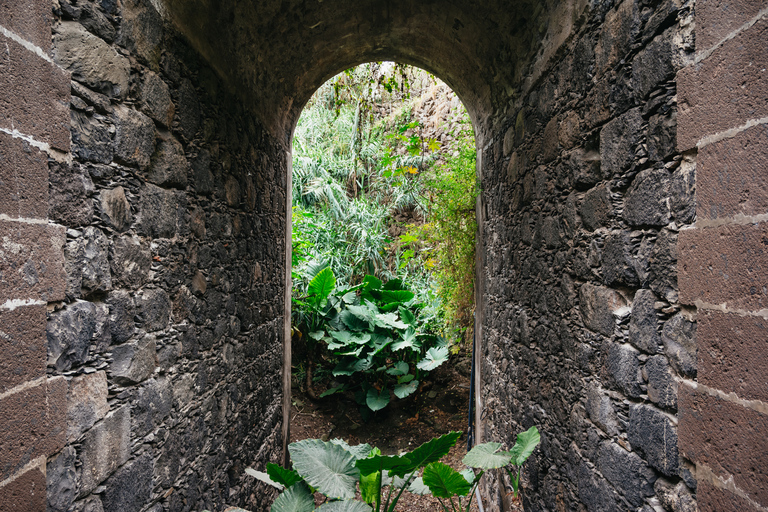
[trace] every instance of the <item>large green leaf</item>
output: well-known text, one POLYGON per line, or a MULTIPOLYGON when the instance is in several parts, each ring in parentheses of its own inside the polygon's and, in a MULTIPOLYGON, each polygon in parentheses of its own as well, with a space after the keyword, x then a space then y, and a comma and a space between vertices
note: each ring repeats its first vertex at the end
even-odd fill
POLYGON ((359 474, 354 465, 355 460, 353 455, 337 444, 327 443, 317 439, 309 439, 289 444, 288 448, 295 469, 305 479, 308 484, 330 498, 343 499, 353 498, 355 494, 356 484, 359 474))
POLYGON ((263 482, 276 488, 282 490, 286 487, 282 484, 277 482, 270 478, 268 474, 263 472, 258 471, 251 468, 246 468, 245 473, 263 482))
POLYGON ((391 279, 380 288, 383 290, 407 290, 407 287, 404 286, 401 279, 391 279))
POLYGON ((406 290, 382 290, 381 293, 381 300, 386 303, 398 303, 402 304, 411 301, 415 296, 413 292, 406 290))
POLYGON ((374 455, 374 456, 358 460, 356 463, 356 467, 360 470, 361 474, 367 475, 377 472, 382 472, 386 470, 395 470, 402 467, 406 467, 411 465, 411 462, 409 458, 402 456, 392 456, 374 455))
POLYGON ((375 321, 376 325, 386 329, 390 328, 399 329, 406 329, 408 326, 404 323, 398 320, 396 313, 383 313, 375 315, 375 321))
POLYGON ((382 285, 382 281, 375 277, 371 275, 366 275, 363 279, 362 283, 363 285, 363 290, 369 291, 372 290, 377 290, 381 289, 382 285))
POLYGON ((362 499, 367 503, 374 504, 381 494, 382 476, 381 472, 378 471, 367 475, 361 475, 359 485, 362 499))
POLYGON ((512 460, 512 456, 507 452, 500 452, 501 444, 492 442, 477 445, 468 452, 463 459, 464 464, 473 468, 490 469, 498 468, 508 465, 512 460))
POLYGON ((429 441, 423 444, 411 452, 404 455, 411 461, 410 465, 391 469, 390 472, 393 476, 403 476, 440 459, 447 454, 463 433, 459 431, 454 431, 429 441))
POLYGON ((379 393, 375 388, 369 389, 367 393, 366 400, 366 405, 373 411, 377 411, 382 409, 387 406, 390 400, 389 392, 385 386, 379 393))
POLYGON ((331 336, 342 344, 342 346, 346 345, 350 343, 360 344, 364 344, 371 340, 371 335, 367 333, 358 334, 347 331, 330 331, 329 333, 331 336))
POLYGON ((424 484, 422 477, 415 477, 412 481, 408 488, 408 491, 414 494, 421 495, 427 495, 430 493, 430 489, 424 484))
POLYGON ((353 331, 364 331, 369 329, 371 323, 366 318, 362 318, 352 312, 349 308, 354 307, 360 307, 358 306, 348 306, 348 308, 343 310, 339 315, 340 320, 345 326, 353 331))
POLYGON ((415 325, 416 319, 414 313, 408 309, 401 306, 398 308, 401 320, 405 323, 411 325, 415 325))
POLYGON ((372 508, 366 504, 358 501, 350 500, 343 501, 338 501, 325 503, 315 510, 319 512, 372 512, 372 508))
POLYGON ((278 497, 272 505, 270 509, 271 512, 312 512, 314 509, 314 499, 307 485, 303 481, 295 484, 290 488, 282 493, 278 497))
POLYGON ((267 472, 270 478, 276 482, 282 484, 288 489, 296 483, 302 480, 301 476, 294 470, 289 470, 273 463, 267 463, 266 466, 267 472))
POLYGON ((471 484, 458 472, 446 464, 439 462, 433 462, 426 466, 422 476, 424 484, 428 487, 434 496, 444 498, 450 498, 454 496, 464 496, 468 494, 471 488, 471 484))
POLYGON ((394 387, 394 393, 398 398, 402 399, 410 395, 415 392, 420 382, 416 380, 412 380, 409 382, 398 384, 394 387))
POLYGON ((532 426, 531 428, 524 432, 517 434, 517 440, 515 445, 508 453, 511 455, 513 464, 519 466, 523 464, 531 454, 539 443, 540 441, 540 434, 536 426, 532 426))
POLYGON ((340 446, 353 455, 356 460, 362 459, 368 457, 372 450, 372 448, 369 444, 365 443, 360 444, 352 446, 347 443, 343 440, 338 438, 334 438, 330 442, 340 446))
POLYGON ((448 360, 449 355, 449 351, 447 347, 443 347, 437 348, 433 347, 428 350, 424 359, 417 364, 417 368, 426 371, 430 371, 436 368, 448 360))
MULTIPOLYGON (((386 373, 393 376, 397 376, 406 375, 409 370, 409 364, 403 361, 399 361, 394 364, 394 366, 388 369, 386 373)), ((394 344, 393 349, 394 351, 394 344)))
POLYGON ((317 274, 310 282, 308 288, 308 294, 313 297, 314 303, 320 305, 324 304, 330 294, 336 286, 336 280, 332 270, 330 268, 326 267, 317 274))
POLYGON ((401 334, 402 338, 394 343, 392 346, 392 351, 397 351, 401 350, 405 348, 410 348, 415 351, 419 351, 421 344, 417 341, 415 329, 411 326, 408 326, 407 330, 401 334))

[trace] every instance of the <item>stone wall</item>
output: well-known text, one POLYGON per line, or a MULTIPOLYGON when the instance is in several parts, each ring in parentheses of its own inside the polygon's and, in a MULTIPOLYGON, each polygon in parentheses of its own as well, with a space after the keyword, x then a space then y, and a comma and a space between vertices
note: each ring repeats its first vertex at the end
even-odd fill
MULTIPOLYGON (((678 152, 676 72, 694 60, 692 3, 670 0, 654 3, 627 1, 593 5, 557 48, 546 50, 556 58, 533 63, 522 80, 521 95, 507 115, 503 130, 482 149, 483 222, 482 271, 486 293, 481 297, 484 320, 480 369, 483 439, 514 443, 514 434, 536 424, 542 432, 542 444, 525 470, 523 502, 528 510, 695 510, 696 482, 692 465, 678 447, 678 391, 680 381, 697 376, 696 310, 679 300, 677 255, 679 232, 695 221, 694 178, 696 154, 678 152)), ((504 486, 495 479, 488 486, 492 510, 506 510, 504 486)))
POLYGON ((68 111, 72 158, 49 162, 48 218, 60 228, 66 278, 65 290, 47 301, 47 376, 61 380, 67 397, 65 445, 47 460, 48 511, 109 512, 220 510, 226 505, 257 506, 264 490, 243 474, 248 465, 280 460, 282 447, 282 350, 286 150, 260 128, 216 75, 172 30, 150 1, 101 2, 62 0, 54 11, 52 57, 71 77, 71 99, 68 111))

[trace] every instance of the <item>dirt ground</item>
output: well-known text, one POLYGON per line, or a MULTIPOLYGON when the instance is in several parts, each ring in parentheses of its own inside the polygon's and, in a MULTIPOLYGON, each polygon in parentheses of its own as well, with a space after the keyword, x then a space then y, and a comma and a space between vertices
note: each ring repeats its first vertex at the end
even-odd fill
MULTIPOLYGON (((361 416, 358 405, 350 395, 333 395, 312 401, 298 382, 294 382, 290 428, 292 442, 310 438, 320 438, 325 440, 340 438, 352 445, 366 443, 381 449, 383 453, 389 455, 411 450, 433 438, 451 431, 460 431, 464 433, 452 450, 442 461, 458 470, 465 468, 461 462, 467 450, 468 409, 470 385, 470 358, 466 355, 459 354, 433 372, 421 383, 420 392, 401 400, 395 399, 384 409, 376 413, 366 423, 361 416)), ((430 496, 418 496, 405 492, 397 504, 397 511, 418 512, 442 511, 437 499, 430 496)), ((321 383, 316 390, 317 395, 324 390, 321 383)), ((479 511, 473 499, 472 511, 479 511)))

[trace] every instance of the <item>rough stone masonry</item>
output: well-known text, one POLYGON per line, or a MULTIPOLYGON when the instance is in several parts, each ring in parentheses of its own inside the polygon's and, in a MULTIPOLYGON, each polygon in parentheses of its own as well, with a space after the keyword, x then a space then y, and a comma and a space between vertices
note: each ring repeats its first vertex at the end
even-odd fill
MULTIPOLYGON (((525 510, 756 511, 768 509, 768 383, 765 379, 766 211, 765 163, 768 152, 767 8, 750 0, 425 0, 206 2, 185 0, 23 0, 0 3, 0 511, 173 512, 242 506, 267 511, 270 497, 243 470, 283 458, 290 350, 286 337, 291 133, 303 105, 325 78, 362 61, 389 59, 422 66, 444 79, 464 101, 475 124, 479 163, 477 294, 477 431, 480 440, 513 443, 515 433, 536 423, 543 441, 524 471, 525 510)), ((507 510, 508 480, 496 473, 484 490, 487 510, 507 510)))

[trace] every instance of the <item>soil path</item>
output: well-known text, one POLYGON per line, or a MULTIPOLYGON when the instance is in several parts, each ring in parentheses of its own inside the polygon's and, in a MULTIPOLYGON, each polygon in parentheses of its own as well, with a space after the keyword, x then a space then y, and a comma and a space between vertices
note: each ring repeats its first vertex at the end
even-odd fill
MULTIPOLYGON (((470 365, 468 356, 459 354, 433 372, 422 382, 419 392, 402 400, 394 400, 384 409, 376 413, 366 423, 361 416, 358 406, 350 395, 333 395, 314 401, 308 398, 306 391, 295 386, 292 397, 291 428, 291 442, 312 438, 328 439, 341 438, 351 445, 366 443, 379 448, 385 454, 394 454, 411 450, 433 438, 451 431, 460 431, 464 433, 452 450, 442 461, 458 470, 465 468, 461 462, 467 450, 468 406, 469 401, 470 365)), ((425 512, 442 511, 438 500, 430 496, 419 496, 404 492, 398 503, 397 510, 405 512, 425 512)), ((471 511, 479 511, 473 499, 471 511)))

